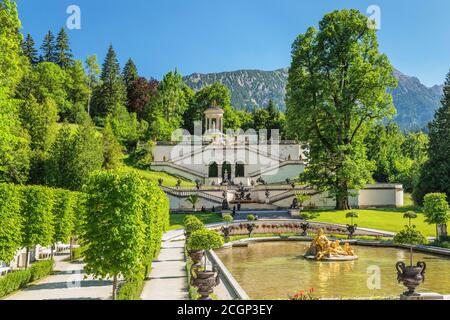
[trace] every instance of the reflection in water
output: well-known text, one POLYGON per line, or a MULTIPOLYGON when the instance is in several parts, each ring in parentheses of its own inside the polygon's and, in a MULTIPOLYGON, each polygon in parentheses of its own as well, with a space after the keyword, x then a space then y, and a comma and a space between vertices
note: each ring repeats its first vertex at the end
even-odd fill
MULTIPOLYGON (((303 254, 307 249, 309 244, 304 242, 269 242, 252 244, 247 248, 237 248, 217 250, 217 254, 250 297, 254 299, 285 299, 299 290, 307 290, 312 287, 316 289, 316 296, 323 298, 356 297, 387 297, 397 296, 406 290, 397 280, 395 265, 398 260, 407 262, 409 255, 406 250, 391 248, 379 248, 356 246, 354 251, 360 258, 355 261, 341 262, 309 261, 303 258, 303 254), (373 277, 374 266, 380 273, 379 286, 368 287, 368 283, 374 283, 369 277, 373 277)), ((450 259, 440 257, 422 253, 415 253, 415 261, 419 260, 427 262, 426 282, 419 287, 419 291, 426 292, 450 293, 450 259)))

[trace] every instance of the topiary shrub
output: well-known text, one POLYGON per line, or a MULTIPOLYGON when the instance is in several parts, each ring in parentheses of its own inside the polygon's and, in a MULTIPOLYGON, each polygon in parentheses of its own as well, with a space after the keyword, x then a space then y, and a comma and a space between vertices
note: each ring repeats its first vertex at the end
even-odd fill
POLYGON ((194 216, 187 216, 185 219, 185 230, 188 236, 194 232, 204 229, 204 224, 201 220, 194 216))
POLYGON ((219 248, 224 244, 222 237, 216 232, 208 229, 202 229, 204 230, 199 230, 192 233, 188 241, 187 246, 190 250, 195 250, 193 251, 202 250, 211 250, 219 248))
POLYGON ((410 250, 410 264, 412 267, 413 263, 413 246, 416 245, 426 244, 428 242, 427 240, 420 231, 416 230, 416 226, 412 225, 413 226, 405 226, 405 229, 396 234, 393 240, 395 244, 402 244, 411 245, 410 250))

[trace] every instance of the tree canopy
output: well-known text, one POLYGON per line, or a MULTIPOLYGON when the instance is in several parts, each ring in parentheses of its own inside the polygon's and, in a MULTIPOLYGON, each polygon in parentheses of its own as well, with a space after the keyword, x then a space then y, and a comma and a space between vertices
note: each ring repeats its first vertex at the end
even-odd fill
POLYGON ((336 209, 350 209, 348 200, 351 189, 361 189, 370 179, 375 164, 367 159, 366 150, 363 141, 373 122, 395 113, 391 95, 387 93, 387 88, 396 86, 396 81, 392 74, 393 69, 386 56, 379 52, 376 32, 368 25, 368 18, 356 10, 342 10, 326 14, 319 24, 319 31, 312 27, 304 34, 298 36, 292 47, 292 62, 289 74, 286 97, 289 134, 309 144, 309 164, 302 179, 320 190, 328 190, 336 199, 336 209))

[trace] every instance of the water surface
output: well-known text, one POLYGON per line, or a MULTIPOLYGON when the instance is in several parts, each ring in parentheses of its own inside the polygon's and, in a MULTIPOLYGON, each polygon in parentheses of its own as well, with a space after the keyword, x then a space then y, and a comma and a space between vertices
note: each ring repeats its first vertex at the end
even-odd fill
MULTIPOLYGON (((252 299, 284 299, 300 290, 308 291, 309 288, 316 288, 316 297, 327 298, 342 298, 397 297, 407 289, 397 282, 397 273, 395 267, 397 261, 409 262, 409 251, 393 248, 381 248, 358 246, 354 247, 356 254, 360 257, 357 261, 341 262, 317 262, 304 259, 303 255, 309 245, 305 242, 279 242, 252 243, 248 248, 219 249, 216 253, 242 287, 252 299), (373 276, 378 273, 380 277, 373 276)), ((427 262, 426 282, 419 287, 420 292, 435 292, 445 294, 450 294, 450 259, 434 255, 419 253, 415 253, 414 260, 427 262)))

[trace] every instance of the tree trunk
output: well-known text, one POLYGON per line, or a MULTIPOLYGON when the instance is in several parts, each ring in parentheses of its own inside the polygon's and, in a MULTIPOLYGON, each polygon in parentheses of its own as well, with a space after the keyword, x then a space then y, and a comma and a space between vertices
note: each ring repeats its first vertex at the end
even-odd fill
POLYGON ((336 196, 336 210, 351 210, 350 203, 349 205, 349 200, 347 195, 343 196, 344 195, 340 195, 336 196))
POLYGON ((116 300, 117 290, 117 275, 114 275, 113 278, 113 282, 112 295, 112 299, 115 300, 116 300))
POLYGON ((73 259, 73 237, 70 237, 69 243, 70 247, 69 261, 72 261, 73 259))
POLYGON ((26 247, 26 252, 25 265, 25 269, 28 269, 29 255, 29 247, 26 247))
POLYGON ((351 210, 350 203, 349 205, 348 189, 347 182, 345 181, 338 181, 337 184, 337 188, 338 188, 336 196, 336 210, 351 210))

